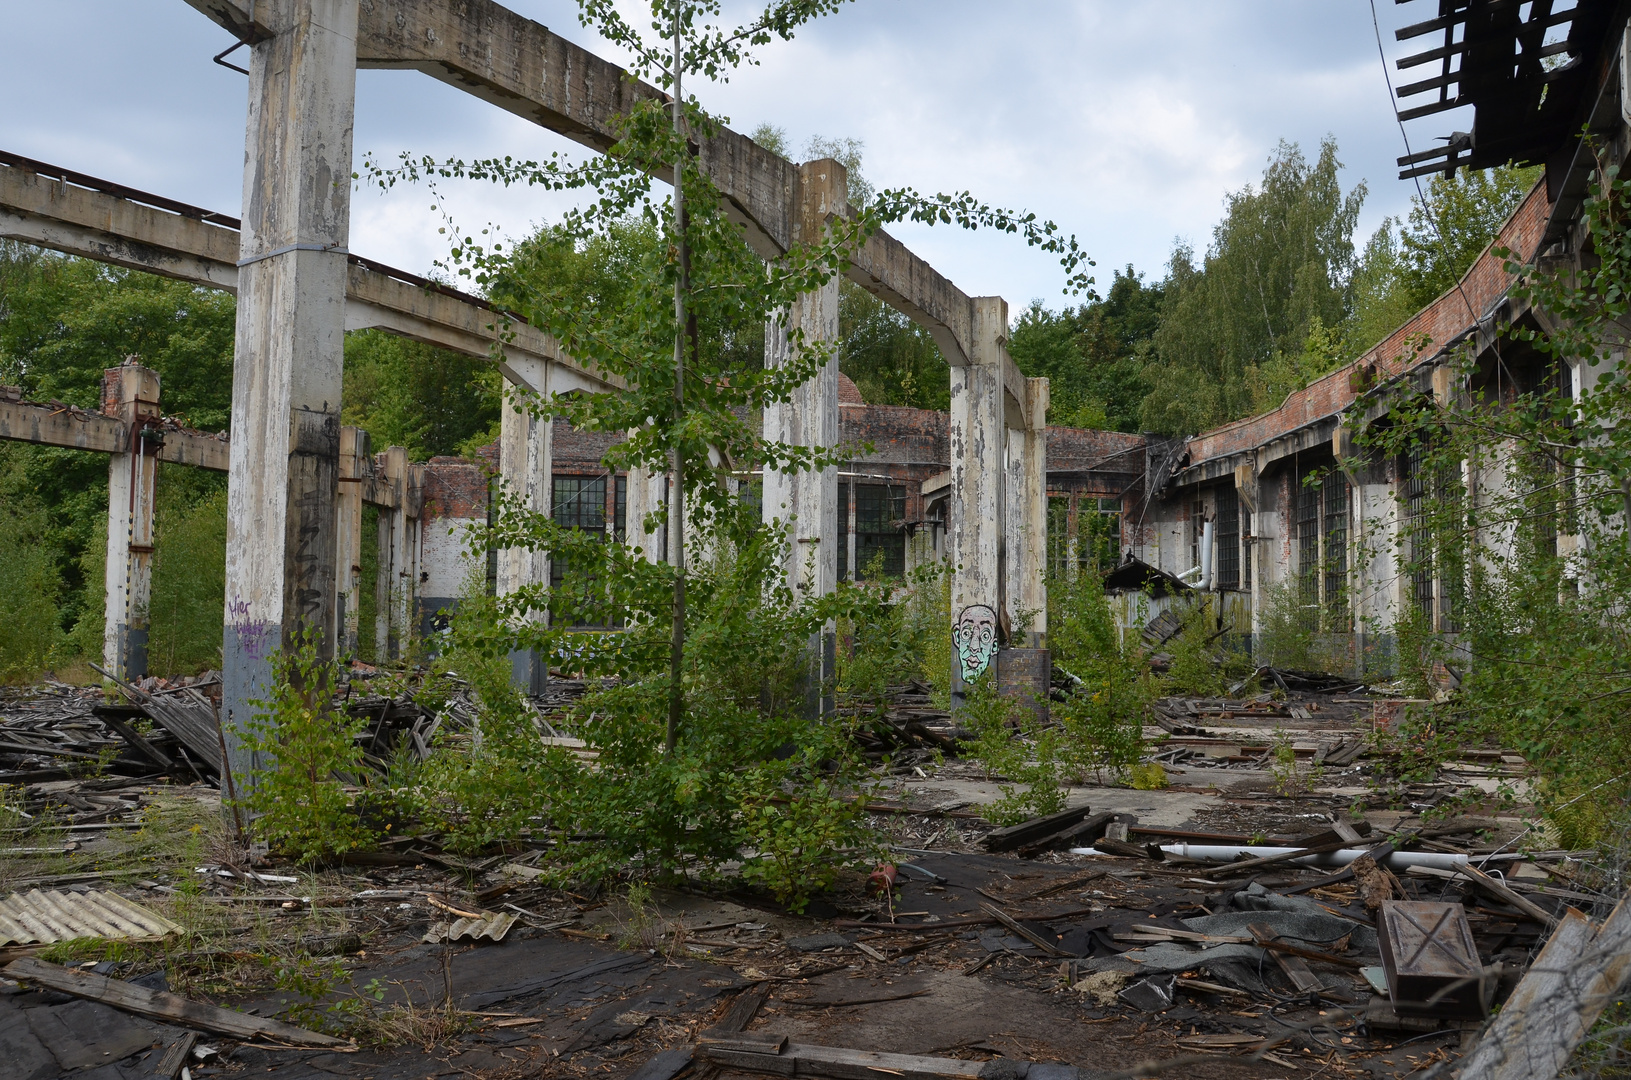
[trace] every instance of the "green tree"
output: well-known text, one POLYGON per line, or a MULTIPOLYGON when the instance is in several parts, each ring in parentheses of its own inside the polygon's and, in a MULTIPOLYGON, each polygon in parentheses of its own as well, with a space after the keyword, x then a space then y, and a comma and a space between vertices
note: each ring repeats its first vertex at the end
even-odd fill
POLYGON ((1193 433, 1248 414, 1309 375, 1302 362, 1309 333, 1317 326, 1339 327, 1349 314, 1355 256, 1352 235, 1365 192, 1363 182, 1343 193, 1336 142, 1328 136, 1311 164, 1297 145, 1282 142, 1272 156, 1260 184, 1229 195, 1225 216, 1214 230, 1211 244, 1198 264, 1193 250, 1180 244, 1169 263, 1161 325, 1153 336, 1157 364, 1149 371, 1153 386, 1140 409, 1144 428, 1168 434, 1193 433))
MULTIPOLYGON (((100 407, 103 371, 134 355, 160 375, 164 411, 204 430, 222 430, 229 422, 236 304, 232 296, 164 278, 6 243, 0 247, 0 382, 20 386, 29 399, 61 401, 93 410, 100 407)), ((0 443, 5 499, 28 497, 43 516, 43 524, 28 541, 46 552, 54 567, 56 627, 60 632, 75 630, 75 643, 95 643, 90 655, 100 655, 102 567, 86 558, 104 539, 108 464, 102 455, 30 444, 0 443)), ((201 493, 224 486, 224 477, 193 480, 201 493)))
POLYGON ((1015 321, 1008 346, 1017 364, 1026 375, 1050 378, 1050 421, 1059 425, 1130 432, 1138 430, 1141 404, 1151 389, 1146 375, 1151 339, 1159 323, 1163 291, 1160 285, 1146 285, 1132 266, 1116 273, 1105 297, 1054 313, 1036 299, 1015 321))
POLYGON ((1425 190, 1425 199, 1413 197, 1408 225, 1400 231, 1399 280, 1414 307, 1423 307, 1456 285, 1540 177, 1542 169, 1505 166, 1486 170, 1459 170, 1452 178, 1436 173, 1425 190))
POLYGON ((949 366, 931 336, 917 324, 853 282, 841 282, 839 319, 840 341, 840 370, 854 381, 868 404, 905 406, 937 410, 948 410, 950 397, 949 366))
POLYGON ((1352 311, 1342 329, 1345 354, 1358 355, 1382 340, 1459 282, 1541 175, 1541 169, 1504 166, 1482 171, 1460 170, 1453 179, 1436 174, 1419 196, 1413 197, 1407 224, 1392 218, 1385 219, 1365 244, 1354 274, 1352 311))
POLYGON ((436 455, 467 455, 498 437, 501 376, 488 359, 469 357, 378 331, 370 330, 349 333, 346 338, 342 422, 368 430, 375 450, 398 444, 406 448, 412 461, 424 461, 436 455))
MULTIPOLYGON (((658 30, 673 29, 675 45, 648 43, 607 0, 582 0, 581 17, 634 58, 634 70, 670 91, 671 103, 647 99, 618 120, 621 137, 606 155, 586 160, 446 162, 404 156, 399 168, 364 166, 382 185, 424 178, 472 178, 582 193, 584 203, 528 242, 572 260, 639 228, 657 242, 628 245, 627 278, 596 293, 564 270, 528 271, 536 251, 524 244, 516 254, 451 222, 448 266, 554 337, 568 354, 618 387, 529 402, 536 414, 565 416, 581 429, 634 433, 607 453, 606 464, 670 473, 682 507, 666 523, 679 566, 648 563, 626 544, 606 543, 505 498, 485 546, 545 549, 606 587, 552 589, 544 582, 492 600, 490 615, 459 626, 458 646, 495 659, 516 648, 535 649, 557 666, 618 679, 586 698, 574 720, 600 754, 595 771, 558 785, 519 784, 567 834, 600 834, 589 848, 563 843, 562 854, 603 868, 635 858, 652 871, 733 857, 769 859, 764 873, 793 889, 790 878, 842 857, 830 847, 845 830, 813 827, 811 815, 831 819, 842 784, 786 821, 759 812, 772 789, 811 780, 811 770, 838 761, 849 776, 842 725, 810 725, 803 716, 807 644, 828 620, 878 621, 856 589, 817 599, 780 584, 787 542, 781 530, 760 528, 758 509, 737 500, 734 481, 749 466, 793 472, 836 464, 842 452, 765 441, 754 420, 767 404, 787 401, 832 357, 832 347, 790 328, 791 357, 775 368, 733 341, 757 336, 800 296, 824 287, 882 221, 910 220, 1002 229, 1056 254, 1073 288, 1087 288, 1086 257, 1052 223, 988 206, 967 194, 922 196, 908 189, 879 192, 869 205, 767 263, 750 245, 692 146, 705 142, 717 123, 679 85, 689 73, 721 77, 761 46, 838 5, 839 0, 775 0, 747 27, 719 26, 720 6, 712 0, 651 0, 650 13, 658 30), (794 745, 797 766, 766 763, 788 742, 794 745), (676 181, 673 198, 659 196, 653 176, 676 181), (613 633, 579 634, 570 627, 620 625, 613 633)), ((592 257, 583 273, 600 274, 592 257)))

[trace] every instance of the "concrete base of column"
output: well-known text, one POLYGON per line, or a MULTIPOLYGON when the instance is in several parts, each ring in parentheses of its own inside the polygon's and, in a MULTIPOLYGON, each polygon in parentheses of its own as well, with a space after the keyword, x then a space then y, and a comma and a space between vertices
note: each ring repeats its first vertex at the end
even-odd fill
POLYGON ((518 650, 510 652, 511 674, 511 685, 524 694, 535 697, 544 694, 548 683, 548 668, 542 656, 534 650, 518 650))

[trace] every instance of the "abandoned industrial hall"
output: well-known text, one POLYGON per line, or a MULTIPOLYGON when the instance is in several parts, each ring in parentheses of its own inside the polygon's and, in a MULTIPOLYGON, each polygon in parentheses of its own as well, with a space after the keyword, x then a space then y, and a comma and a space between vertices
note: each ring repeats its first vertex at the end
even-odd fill
MULTIPOLYGON (((1562 567, 1547 596, 1591 595, 1594 546, 1625 543, 1631 495, 1582 465, 1594 436, 1524 446, 1503 427, 1450 461, 1454 417, 1535 411, 1567 428, 1624 378, 1625 322, 1554 302, 1605 265, 1600 216, 1631 199, 1631 5, 1615 0, 1410 0, 1403 59, 1377 48, 1404 148, 1400 181, 1533 167, 1490 241, 1438 295, 1242 417, 1181 434, 1090 428, 1017 346, 1022 298, 969 294, 877 222, 958 220, 951 200, 879 220, 836 155, 799 161, 724 124, 685 122, 684 37, 718 5, 672 0, 672 72, 642 52, 643 78, 494 0, 168 0, 223 36, 216 62, 247 82, 241 218, 0 148, 0 241, 232 296, 230 424, 194 427, 141 355, 107 355, 96 407, 0 385, 0 440, 101 456, 108 480, 99 680, 1 687, 0 906, 0 1080, 14 1059, 29 1080, 260 1075, 705 1080, 753 1075, 930 1080, 1091 1080, 1139 1075, 1556 1078, 1587 1050, 1620 1068, 1630 1043, 1631 911, 1611 766, 1534 772, 1542 742, 1487 734, 1456 746, 1448 709, 1482 662, 1466 619, 1474 583, 1537 550, 1562 567), (675 436, 668 470, 621 456, 665 424, 642 410, 602 423, 582 403, 650 388, 527 319, 487 277, 408 273, 353 249, 352 199, 390 171, 355 151, 358 70, 435 80, 654 181, 674 225, 648 220, 673 267, 672 401, 800 371, 790 392, 727 409, 747 458, 710 437, 687 465, 675 436), (346 341, 361 332, 469 358, 502 378, 498 425, 417 454, 349 422, 346 341), (224 592, 218 669, 173 679, 150 658, 164 486, 181 468, 225 475, 224 592), (704 380, 689 230, 712 195, 755 277, 826 276, 748 314, 750 365, 704 380), (934 409, 869 400, 865 374, 841 374, 840 299, 857 286, 936 349, 934 409), (733 617, 695 632, 735 558, 770 549, 733 617), (595 620, 556 617, 551 598, 615 592, 595 620), (1459 109, 1473 128, 1414 145, 1414 122, 1459 109), (499 546, 519 508, 556 542, 499 546), (627 150, 655 116, 673 157, 627 150), (598 577, 559 549, 613 552, 598 577), (555 652, 523 647, 529 627, 570 642, 555 652), (278 801, 319 823, 279 833, 278 801), (608 674, 621 641, 646 667, 608 674), (703 471, 728 494, 715 505, 695 495, 703 471), (457 651, 467 617, 487 653, 457 651)), ((773 1, 762 25, 693 47, 747 50, 835 5, 773 1)), ((995 225, 1075 267, 1076 241, 1001 210, 995 225)), ((557 16, 638 35, 587 0, 557 16)))

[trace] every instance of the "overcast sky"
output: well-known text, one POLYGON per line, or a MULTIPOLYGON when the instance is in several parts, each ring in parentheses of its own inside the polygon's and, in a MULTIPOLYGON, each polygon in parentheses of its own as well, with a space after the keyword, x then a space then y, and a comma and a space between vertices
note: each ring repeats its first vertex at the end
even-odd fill
MULTIPOLYGON (((1228 193, 1256 180, 1278 140, 1296 141, 1312 154, 1326 134, 1340 143, 1345 185, 1368 184, 1361 234, 1406 209, 1414 185, 1394 179, 1400 147, 1366 0, 861 0, 763 54, 763 66, 739 71, 728 85, 699 85, 701 100, 745 132, 766 121, 784 128, 796 150, 814 135, 862 139, 868 177, 879 186, 911 185, 924 192, 968 189, 989 202, 1036 211, 1074 233, 1098 262, 1100 282, 1126 263, 1158 279, 1176 237, 1204 248, 1228 193)), ((230 37, 180 0, 0 0, 0 38, 9 46, 0 73, 0 148, 235 215, 240 207, 246 78, 210 62, 230 37)), ((358 76, 355 152, 536 157, 575 145, 415 72, 361 71, 358 76)), ((1003 294, 1016 309, 1038 296, 1054 307, 1064 302, 1057 264, 1012 237, 903 226, 893 230, 970 295, 1003 294)), ((427 273, 442 250, 425 191, 381 195, 364 189, 354 194, 351 250, 410 270, 427 273)), ((466 227, 492 222, 517 235, 560 210, 540 194, 469 187, 448 201, 466 227)), ((573 0, 509 0, 509 6, 612 59, 616 52, 578 25, 573 0)), ((1433 15, 1426 3, 1376 2, 1388 55, 1399 55, 1392 28, 1433 15)), ((1413 122, 1413 146, 1469 123, 1455 113, 1413 122)))

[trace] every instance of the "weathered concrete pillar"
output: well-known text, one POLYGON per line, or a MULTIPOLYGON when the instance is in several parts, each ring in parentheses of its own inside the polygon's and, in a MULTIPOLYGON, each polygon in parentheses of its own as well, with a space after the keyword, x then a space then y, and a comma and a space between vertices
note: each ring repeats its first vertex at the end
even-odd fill
POLYGON ((355 427, 341 427, 338 490, 336 505, 337 599, 335 616, 337 625, 336 647, 343 655, 354 656, 358 648, 360 620, 363 483, 372 459, 369 433, 355 427))
POLYGON ((1022 542, 1018 553, 1020 609, 1032 613, 1026 631, 1025 646, 1031 648, 1045 648, 1047 631, 1046 571, 1048 530, 1047 467, 1047 412, 1050 402, 1050 387, 1048 378, 1029 378, 1026 382, 1026 428, 1023 439, 1022 542))
MULTIPOLYGON (((763 516, 767 524, 779 519, 788 530, 792 543, 784 570, 787 586, 823 596, 833 591, 836 585, 839 500, 837 468, 830 468, 789 474, 766 470, 763 479, 763 516)), ((765 439, 793 445, 827 449, 838 445, 838 357, 835 349, 827 364, 788 401, 766 407, 764 415, 765 439)), ((792 359, 791 331, 800 331, 806 342, 835 345, 838 339, 839 280, 835 278, 818 291, 800 297, 782 318, 767 325, 766 365, 782 366, 792 359)), ((842 214, 847 206, 846 171, 836 162, 823 158, 800 167, 798 239, 813 242, 824 232, 828 214, 842 214)))
POLYGON ((409 485, 409 464, 405 447, 391 447, 378 456, 376 467, 382 484, 393 493, 394 506, 381 506, 378 517, 378 542, 379 550, 377 591, 376 640, 376 655, 379 660, 397 659, 402 656, 409 634, 407 615, 413 575, 411 564, 414 545, 408 511, 409 485))
POLYGON ((669 481, 668 473, 653 473, 643 469, 630 469, 627 480, 626 525, 626 543, 632 547, 639 548, 645 561, 655 563, 666 561, 666 530, 660 525, 650 531, 646 531, 645 522, 648 515, 659 512, 666 504, 669 481))
POLYGON ((1025 544, 1025 433, 1023 428, 1004 426, 1004 510, 1002 518, 1002 594, 1006 644, 1010 647, 1022 646, 1029 615, 1024 606, 1021 553, 1025 544))
POLYGON ((242 746, 242 733, 251 716, 250 700, 267 697, 273 654, 304 632, 316 634, 322 655, 332 655, 336 578, 335 517, 355 84, 357 0, 262 0, 255 15, 274 35, 251 47, 233 386, 223 654, 223 729, 233 772, 240 777, 261 763, 242 746))
MULTIPOLYGON (((836 277, 817 291, 802 295, 781 318, 766 325, 766 365, 781 367, 793 359, 792 331, 798 330, 807 344, 823 343, 835 347, 827 363, 786 402, 768 406, 764 413, 764 438, 788 444, 823 449, 835 447, 839 440, 838 401, 838 318, 840 283, 836 277)), ((817 596, 830 594, 836 587, 839 501, 837 468, 832 467, 792 473, 764 472, 762 511, 766 525, 779 521, 791 541, 784 566, 784 581, 790 588, 817 596)), ((796 239, 814 243, 824 232, 829 215, 842 215, 847 209, 847 173, 842 165, 827 158, 800 166, 796 239)), ((835 637, 830 625, 811 646, 813 656, 807 713, 826 713, 834 706, 831 698, 818 693, 835 675, 835 637)))
POLYGON ((1003 524, 1006 508, 1005 412, 1001 361, 1005 348, 1008 324, 1007 305, 999 296, 972 299, 973 346, 968 366, 951 368, 950 438, 952 489, 947 527, 952 569, 953 703, 962 701, 964 683, 983 674, 995 658, 1000 636, 999 614, 1004 608, 1002 572, 1003 524))
POLYGON ((472 554, 471 538, 486 525, 488 476, 485 465, 456 458, 436 457, 421 467, 423 478, 418 534, 418 568, 413 625, 432 656, 441 654, 441 642, 434 636, 446 630, 460 603, 472 588, 485 589, 486 560, 472 554))
MULTIPOLYGON (((552 420, 537 418, 524 407, 523 396, 513 387, 507 386, 501 421, 500 472, 503 490, 522 501, 530 511, 548 516, 552 511, 553 490, 552 469, 552 420)), ((547 586, 550 580, 549 553, 531 549, 511 548, 499 552, 497 590, 503 596, 532 585, 547 586)), ((543 693, 548 673, 545 659, 532 650, 519 650, 511 654, 512 684, 525 693, 536 695, 543 693)), ((541 622, 545 614, 535 611, 530 617, 541 622)), ((547 385, 537 390, 547 399, 548 391, 547 385)))
MULTIPOLYGON (((400 524, 393 509, 382 506, 377 511, 376 550, 374 662, 384 663, 394 656, 391 617, 397 570, 392 561, 396 543, 393 533, 400 524)), ((376 462, 381 484, 385 482, 383 474, 384 454, 376 462)))
POLYGON ((105 582, 106 590, 103 666, 120 679, 131 680, 147 675, 149 615, 154 538, 153 527, 157 454, 163 434, 146 426, 160 417, 160 379, 156 372, 128 360, 125 365, 104 371, 103 412, 118 417, 125 425, 126 439, 123 451, 109 456, 108 521, 105 582))

